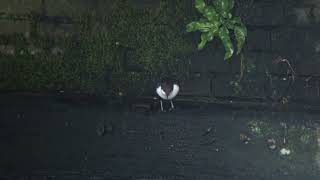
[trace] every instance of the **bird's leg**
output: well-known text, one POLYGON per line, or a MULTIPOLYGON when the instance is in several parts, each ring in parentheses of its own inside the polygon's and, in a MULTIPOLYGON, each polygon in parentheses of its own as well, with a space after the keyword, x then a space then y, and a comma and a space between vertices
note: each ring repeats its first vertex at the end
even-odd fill
POLYGON ((163 110, 163 105, 162 100, 160 100, 161 110, 162 112, 163 110))
POLYGON ((173 101, 171 99, 171 108, 174 109, 173 101))

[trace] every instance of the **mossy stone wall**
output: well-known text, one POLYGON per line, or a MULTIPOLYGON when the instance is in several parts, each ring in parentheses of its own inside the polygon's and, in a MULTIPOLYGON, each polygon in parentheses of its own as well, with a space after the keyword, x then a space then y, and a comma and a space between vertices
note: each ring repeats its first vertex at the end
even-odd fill
MULTIPOLYGON (((273 89, 286 88, 287 82, 281 78, 286 75, 287 67, 283 65, 273 63, 279 56, 288 59, 295 71, 295 81, 287 95, 292 97, 303 98, 319 98, 320 56, 320 1, 316 0, 303 1, 299 0, 292 1, 284 0, 257 1, 243 0, 236 6, 236 13, 241 14, 248 28, 248 37, 244 53, 244 62, 238 56, 227 62, 223 60, 224 51, 221 42, 217 40, 211 43, 202 51, 198 51, 194 48, 193 53, 187 55, 191 60, 191 75, 182 85, 182 95, 207 96, 211 97, 220 96, 259 97, 270 96, 273 92, 267 74, 271 74, 273 78, 273 89), (249 72, 246 79, 242 80, 241 85, 234 85, 241 73, 241 64, 245 62, 249 64, 245 70, 249 72), (253 2, 248 6, 247 2, 253 2)), ((0 5, 0 33, 1 39, 0 50, 2 58, 9 58, 18 54, 17 40, 7 40, 12 36, 18 34, 27 39, 33 35, 50 37, 54 44, 56 39, 62 39, 79 33, 79 22, 81 18, 79 14, 89 13, 93 10, 99 15, 97 21, 102 21, 110 16, 110 9, 115 1, 111 0, 106 1, 98 0, 87 1, 83 0, 72 0, 68 1, 58 0, 1 0, 0 5), (34 20, 34 16, 45 17, 34 20)), ((161 1, 139 0, 130 0, 131 4, 135 7, 143 9, 155 9, 160 6, 161 1)), ((193 0, 181 1, 189 7, 190 14, 194 14, 193 0)), ((58 45, 50 47, 52 53, 63 52, 63 47, 58 45)), ((42 51, 41 47, 37 47, 29 43, 31 50, 35 53, 42 51)), ((195 46, 199 38, 197 33, 191 35, 195 46)), ((109 28, 100 26, 97 28, 109 28)))

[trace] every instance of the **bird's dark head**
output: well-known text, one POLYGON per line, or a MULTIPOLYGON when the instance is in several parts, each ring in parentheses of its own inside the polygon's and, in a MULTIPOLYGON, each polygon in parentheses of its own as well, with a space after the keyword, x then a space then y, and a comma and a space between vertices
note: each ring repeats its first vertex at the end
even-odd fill
POLYGON ((168 96, 173 90, 173 82, 169 81, 164 81, 161 85, 161 87, 166 94, 168 96))

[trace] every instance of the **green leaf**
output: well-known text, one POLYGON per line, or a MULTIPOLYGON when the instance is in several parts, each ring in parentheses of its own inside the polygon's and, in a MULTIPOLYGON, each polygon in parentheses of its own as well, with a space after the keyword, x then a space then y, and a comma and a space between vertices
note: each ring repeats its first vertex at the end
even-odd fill
POLYGON ((207 42, 208 41, 202 40, 201 41, 198 45, 198 50, 204 49, 203 48, 207 42))
POLYGON ((204 0, 195 0, 195 5, 197 10, 202 14, 203 18, 199 21, 192 22, 187 25, 187 32, 192 32, 198 30, 202 32, 201 36, 201 40, 198 45, 198 49, 203 49, 207 42, 211 41, 215 36, 219 36, 225 48, 225 60, 231 58, 234 52, 234 47, 229 35, 229 30, 233 30, 234 32, 237 43, 237 54, 239 54, 244 44, 247 35, 247 31, 245 25, 241 21, 240 17, 233 17, 232 12, 233 7, 234 9, 234 0, 213 0, 213 6, 207 6, 204 0))
POLYGON ((213 23, 218 21, 219 20, 219 16, 214 7, 213 6, 209 6, 205 8, 203 12, 203 16, 207 18, 210 22, 214 22, 213 23))
POLYGON ((221 27, 219 30, 219 36, 222 41, 223 44, 225 48, 225 55, 224 59, 226 60, 230 58, 233 55, 234 51, 233 45, 229 36, 229 30, 225 27, 221 27))
POLYGON ((212 31, 208 32, 206 32, 201 34, 201 41, 198 45, 198 49, 200 50, 204 48, 205 44, 210 41, 214 38, 216 32, 212 31))
POLYGON ((201 13, 203 13, 206 6, 206 5, 204 0, 195 0, 195 6, 197 10, 201 13))
POLYGON ((234 24, 230 21, 225 21, 225 22, 224 26, 229 29, 234 29, 234 24))
POLYGON ((234 28, 234 32, 237 43, 237 54, 239 54, 240 53, 245 41, 247 34, 247 30, 245 26, 243 25, 241 26, 235 26, 234 28))
POLYGON ((239 25, 237 26, 242 25, 243 25, 243 24, 240 18, 238 17, 233 17, 230 22, 234 25, 239 25))
POLYGON ((206 21, 194 21, 196 22, 192 22, 188 24, 186 28, 187 28, 187 32, 191 32, 199 30, 199 31, 203 32, 207 32, 211 29, 209 28, 212 28, 212 23, 210 23, 206 21))
POLYGON ((234 0, 214 0, 214 5, 219 13, 225 18, 228 18, 230 13, 234 6, 234 0))

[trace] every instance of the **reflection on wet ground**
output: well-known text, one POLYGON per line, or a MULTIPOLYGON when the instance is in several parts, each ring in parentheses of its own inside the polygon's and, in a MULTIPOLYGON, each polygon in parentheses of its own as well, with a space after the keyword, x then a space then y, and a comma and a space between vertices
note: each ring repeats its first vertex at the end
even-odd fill
POLYGON ((318 179, 320 167, 320 131, 319 126, 320 114, 310 113, 255 111, 245 111, 216 108, 191 108, 181 109, 168 113, 154 113, 135 112, 124 110, 112 110, 102 105, 74 105, 57 101, 51 98, 33 97, 22 97, 11 98, 7 97, 0 104, 1 108, 0 135, 1 140, 0 167, 0 177, 6 178, 19 177, 36 177, 46 179, 78 179, 83 176, 93 179, 219 179, 223 180, 240 179, 253 180, 266 179, 292 179, 318 179))

